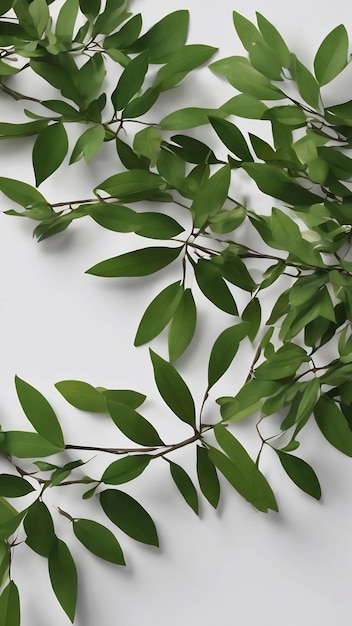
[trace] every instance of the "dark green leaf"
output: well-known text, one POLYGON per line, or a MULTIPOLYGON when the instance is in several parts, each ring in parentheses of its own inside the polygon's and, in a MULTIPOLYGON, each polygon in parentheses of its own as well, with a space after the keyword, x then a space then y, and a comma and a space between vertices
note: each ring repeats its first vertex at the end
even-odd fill
POLYGON ((285 471, 294 483, 305 492, 318 500, 321 498, 321 488, 317 477, 311 466, 303 460, 297 457, 282 451, 283 450, 276 450, 280 461, 285 471))
POLYGON ((62 540, 56 539, 49 553, 48 560, 49 573, 52 587, 55 594, 60 604, 73 624, 75 614, 77 593, 77 574, 76 567, 68 547, 62 540))
POLYGON ((49 206, 43 195, 36 189, 30 185, 21 181, 14 179, 0 177, 0 191, 13 201, 26 208, 35 205, 42 205, 47 207, 49 206))
POLYGON ((171 475, 178 489, 183 497, 187 503, 198 516, 198 495, 193 483, 186 471, 179 465, 173 462, 169 461, 171 475))
POLYGON ((205 63, 214 55, 217 49, 210 46, 193 44, 191 45, 185 46, 173 54, 170 59, 158 72, 155 79, 154 85, 158 87, 162 91, 173 88, 176 85, 191 71, 205 63))
POLYGON ((140 169, 136 169, 126 172, 122 172, 114 175, 105 180, 97 186, 95 190, 101 190, 118 199, 130 200, 131 198, 142 199, 148 198, 151 192, 155 193, 156 191, 165 189, 165 184, 159 175, 140 169))
POLYGON ((195 407, 193 398, 185 382, 173 365, 163 359, 150 349, 150 354, 154 371, 155 382, 162 397, 171 410, 183 421, 193 426, 195 425, 195 407))
POLYGON ((107 400, 118 402, 126 405, 134 409, 138 408, 145 401, 146 397, 145 395, 135 391, 131 390, 107 390, 103 389, 102 392, 107 400))
POLYGON ((238 310, 234 299, 225 281, 222 277, 220 271, 216 265, 205 259, 200 259, 197 264, 194 264, 195 278, 200 289, 207 298, 220 309, 232 315, 238 315, 238 310))
POLYGON ((314 410, 315 419, 324 437, 335 447, 348 456, 352 457, 352 432, 345 417, 333 400, 330 399, 326 396, 321 396, 314 410))
POLYGON ((126 483, 140 475, 145 470, 152 458, 150 455, 142 454, 137 454, 135 455, 127 456, 111 463, 106 469, 100 480, 106 484, 112 484, 114 485, 126 483))
POLYGON ((163 442, 154 427, 143 416, 127 405, 112 400, 107 397, 108 410, 115 424, 124 435, 133 441, 144 446, 154 446, 163 445, 163 442))
POLYGON ((62 163, 68 151, 68 140, 66 131, 62 123, 58 122, 50 125, 40 132, 33 146, 33 165, 36 181, 37 187, 54 172, 62 163))
POLYGON ((217 508, 220 495, 220 486, 215 466, 209 457, 209 450, 197 445, 197 474, 200 487, 203 494, 209 502, 214 508, 217 508))
POLYGON ((93 20, 99 13, 101 5, 101 0, 79 0, 79 4, 81 12, 86 16, 93 20))
POLYGON ((118 232, 134 232, 140 227, 141 223, 140 215, 131 209, 122 205, 105 202, 100 202, 89 207, 87 204, 88 213, 93 220, 103 227, 118 232))
POLYGON ((341 24, 331 31, 322 42, 318 50, 314 59, 314 71, 319 85, 323 85, 328 83, 340 73, 347 66, 348 46, 348 35, 345 26, 341 24))
POLYGON ((41 500, 36 500, 29 508, 23 524, 26 535, 26 543, 30 548, 41 556, 48 557, 56 538, 52 517, 46 505, 41 500))
POLYGON ((141 212, 143 213, 138 213, 139 225, 136 229, 136 233, 141 236, 153 239, 171 239, 184 231, 184 228, 175 220, 171 217, 167 215, 155 212, 141 212))
POLYGON ((256 183, 260 190, 266 194, 281 200, 291 205, 310 205, 321 202, 320 197, 305 189, 295 182, 293 182, 291 177, 284 171, 272 165, 264 163, 244 163, 243 168, 256 183))
POLYGON ((3 590, 0 596, 0 621, 3 626, 20 626, 20 602, 18 590, 16 585, 12 579, 8 584, 3 590))
POLYGON ((84 546, 92 553, 107 561, 120 565, 125 565, 125 562, 122 550, 119 543, 113 533, 108 529, 106 527, 95 521, 86 519, 77 519, 73 521, 73 530, 75 535, 84 546))
POLYGON ((100 502, 103 509, 108 518, 125 533, 134 539, 141 542, 158 547, 159 543, 156 529, 153 520, 144 508, 134 499, 129 495, 118 490, 109 489, 100 493, 100 502))
POLYGON ((245 49, 249 52, 252 48, 255 43, 262 40, 261 34, 255 26, 246 18, 234 10, 232 14, 233 18, 233 21, 237 34, 241 41, 245 49))
POLYGON ((126 6, 127 4, 126 0, 107 0, 105 6, 104 11, 99 14, 95 22, 93 31, 93 35, 102 34, 109 34, 114 31, 124 18, 126 6))
POLYGON ((209 361, 208 370, 208 388, 212 387, 222 376, 230 366, 238 350, 241 340, 247 335, 248 327, 248 323, 239 323, 224 330, 216 340, 212 348, 209 361))
POLYGON ((133 97, 140 89, 144 81, 148 68, 149 51, 148 50, 131 60, 123 72, 117 84, 116 88, 113 92, 111 98, 114 108, 117 112, 123 110, 133 97))
POLYGON ((10 536, 14 534, 20 525, 28 510, 26 509, 17 513, 0 524, 0 541, 7 540, 10 536))
POLYGON ((135 347, 141 345, 149 341, 158 335, 170 321, 175 312, 182 297, 183 291, 179 280, 164 289, 154 298, 147 308, 142 318, 138 328, 134 343, 135 347))
POLYGON ((160 149, 161 141, 161 136, 159 132, 153 126, 149 126, 136 133, 133 142, 133 149, 139 156, 143 156, 147 158, 150 162, 152 167, 154 167, 156 163, 160 149))
POLYGON ((0 474, 0 495, 7 497, 18 497, 26 495, 34 490, 31 484, 26 480, 18 476, 7 474, 0 474))
POLYGON ((168 338, 169 358, 171 362, 175 361, 186 350, 192 339, 195 331, 197 314, 194 299, 191 291, 189 288, 184 290, 182 297, 173 316, 170 327, 168 338))
POLYGON ((260 380, 280 380, 294 375, 299 367, 305 362, 310 361, 309 357, 304 349, 298 345, 287 342, 279 348, 272 358, 266 361, 257 367, 255 371, 255 377, 260 380))
POLYGON ((103 42, 103 46, 107 51, 111 48, 119 50, 125 50, 134 43, 137 39, 140 33, 142 26, 142 18, 141 14, 136 14, 126 23, 120 28, 118 32, 105 38, 103 42))
POLYGON ((209 120, 215 131, 224 144, 229 150, 243 161, 248 161, 252 162, 253 160, 246 141, 243 135, 237 126, 225 120, 210 117, 209 120))
POLYGON ((253 342, 257 334, 260 327, 261 319, 261 307, 259 299, 255 297, 251 299, 249 303, 244 310, 242 314, 242 319, 244 322, 248 322, 249 326, 247 326, 247 334, 251 342, 253 342))
POLYGON ((55 414, 51 406, 41 393, 23 380, 16 376, 15 381, 17 394, 21 405, 26 416, 39 435, 59 448, 63 449, 64 445, 62 430, 55 414))

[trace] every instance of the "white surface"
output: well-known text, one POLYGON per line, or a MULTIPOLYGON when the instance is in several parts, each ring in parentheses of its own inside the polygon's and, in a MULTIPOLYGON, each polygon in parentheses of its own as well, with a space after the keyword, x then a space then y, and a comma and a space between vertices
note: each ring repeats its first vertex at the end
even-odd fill
MULTIPOLYGON (((316 468, 324 492, 321 504, 304 495, 286 478, 273 455, 265 454, 262 466, 277 496, 281 514, 259 515, 223 482, 221 503, 216 513, 202 499, 200 520, 183 502, 161 461, 152 465, 145 474, 125 488, 145 506, 157 523, 161 544, 160 550, 141 545, 118 533, 128 562, 127 568, 118 568, 94 558, 73 538, 69 522, 55 513, 55 505, 68 510, 72 515, 102 520, 97 503, 81 501, 79 488, 54 490, 46 499, 58 525, 58 534, 68 543, 79 565, 79 596, 76 626, 150 626, 232 625, 251 626, 260 622, 263 626, 325 626, 348 623, 350 611, 352 480, 352 462, 326 443, 312 423, 302 435, 301 455, 316 468)), ((189 430, 175 419, 158 398, 152 377, 147 347, 132 348, 134 334, 143 311, 155 293, 178 277, 177 267, 146 279, 111 280, 85 275, 83 271, 102 259, 145 245, 146 239, 110 233, 87 221, 79 220, 65 233, 37 245, 31 238, 32 222, 1 215, 0 244, 2 300, 0 334, 1 423, 4 429, 27 428, 15 395, 13 378, 16 373, 43 392, 60 416, 67 443, 111 445, 118 435, 107 419, 80 413, 68 405, 52 387, 61 379, 77 379, 112 388, 133 388, 149 395, 144 413, 159 428, 161 436, 173 441, 186 437, 189 430)), ((308 64, 324 36, 342 21, 351 32, 350 6, 345 1, 280 3, 267 0, 207 3, 202 0, 185 0, 181 6, 175 1, 132 0, 133 12, 142 12, 146 27, 173 9, 188 8, 191 13, 190 43, 209 43, 221 48, 217 58, 244 53, 233 28, 231 14, 233 8, 253 20, 256 9, 273 22, 284 36, 290 48, 308 64)), ((63 626, 69 622, 51 592, 45 561, 23 545, 15 550, 14 577, 21 591, 22 626, 63 626)), ((211 344, 230 318, 207 304, 200 295, 201 309, 199 329, 193 345, 178 364, 199 405, 205 388, 207 360, 211 344)), ((84 166, 63 167, 40 188, 53 202, 90 196, 92 186, 115 171, 108 148, 93 164, 88 175, 84 166)), ((160 109, 166 112, 185 106, 186 98, 199 105, 219 106, 234 93, 229 86, 204 69, 163 102, 160 109)), ((25 142, 1 144, 1 175, 34 182, 30 164, 31 139, 25 142)), ((243 380, 244 370, 242 359, 215 389, 212 398, 234 393, 243 380)), ((253 453, 259 448, 252 421, 238 426, 237 433, 253 453)), ((185 450, 173 456, 194 475, 193 451, 185 450)), ((1 121, 14 120, 13 102, 2 108, 1 121)), ((345 81, 336 100, 351 99, 350 81, 345 81)), ((152 343, 155 350, 166 357, 165 335, 152 343)), ((1 209, 9 208, 10 202, 1 200, 1 209)), ((246 191, 246 184, 240 179, 240 192, 246 191)), ((88 458, 78 453, 69 458, 88 458)), ((97 461, 95 467, 103 467, 103 461, 97 461)), ((207 411, 212 416, 211 399, 207 411)), ((249 363, 252 355, 242 357, 249 363)))

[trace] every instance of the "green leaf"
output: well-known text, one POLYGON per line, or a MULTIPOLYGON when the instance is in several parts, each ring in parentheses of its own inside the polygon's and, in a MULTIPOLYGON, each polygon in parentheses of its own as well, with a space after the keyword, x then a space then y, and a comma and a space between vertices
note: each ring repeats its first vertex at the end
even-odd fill
POLYGON ((144 446, 157 446, 164 444, 155 428, 149 421, 136 411, 127 405, 112 400, 107 397, 108 410, 115 424, 123 434, 131 440, 144 446))
POLYGON ((147 157, 150 161, 153 168, 156 163, 160 149, 161 141, 161 136, 159 132, 152 126, 148 126, 137 133, 134 137, 133 144, 133 148, 135 152, 139 155, 147 157))
POLYGON ((189 21, 189 12, 186 10, 179 10, 171 13, 163 18, 151 27, 149 31, 128 48, 130 52, 139 52, 143 50, 149 50, 150 61, 154 63, 163 63, 167 61, 170 55, 177 51, 184 46, 187 38, 189 21))
POLYGON ((321 488, 317 477, 311 466, 303 460, 297 457, 282 451, 283 450, 275 450, 278 456, 282 466, 287 474, 298 487, 311 496, 318 500, 321 498, 321 488))
POLYGON ((141 212, 143 213, 138 213, 139 225, 134 231, 140 236, 141 236, 153 239, 171 239, 184 231, 184 228, 175 220, 171 217, 165 214, 154 212, 141 212))
POLYGON ((112 103, 114 107, 115 111, 122 111, 133 97, 141 88, 148 69, 149 52, 146 50, 129 62, 127 66, 124 70, 111 97, 112 103))
POLYGON ((183 497, 187 503, 198 516, 198 495, 193 483, 186 471, 179 465, 173 462, 169 461, 171 475, 173 479, 175 484, 183 497))
POLYGON ((291 54, 285 42, 280 34, 277 30, 264 16, 257 12, 256 13, 258 27, 264 39, 267 44, 277 55, 281 63, 284 67, 289 68, 291 64, 291 54))
POLYGON ((86 205, 88 213, 96 223, 105 228, 118 232, 134 232, 140 228, 142 220, 141 220, 140 215, 131 209, 122 205, 110 203, 111 202, 99 202, 91 206, 86 205))
POLYGON ((23 524, 26 535, 26 543, 30 548, 41 556, 48 557, 51 550, 56 539, 52 517, 46 505, 40 500, 36 500, 29 508, 23 524))
POLYGON ((131 390, 101 390, 107 400, 118 402, 125 404, 131 408, 135 409, 139 407, 145 401, 146 397, 145 395, 135 391, 131 390))
POLYGON ((314 71, 319 85, 323 85, 328 83, 340 73, 347 66, 348 46, 348 35, 345 26, 341 24, 331 31, 323 41, 318 50, 314 59, 314 71))
POLYGON ((78 139, 75 145, 70 158, 70 164, 75 163, 83 156, 86 162, 89 163, 94 156, 99 153, 105 138, 105 129, 103 125, 97 125, 86 130, 78 139))
POLYGON ((284 171, 275 166, 265 163, 244 163, 243 168, 256 183, 260 190, 264 193, 272 197, 279 199, 292 206, 299 205, 310 205, 321 202, 321 198, 293 181, 291 177, 284 171))
POLYGON ((217 425, 214 429, 214 433, 219 444, 229 458, 226 462, 216 453, 214 459, 214 449, 210 449, 210 458, 240 494, 255 506, 259 511, 266 512, 270 509, 277 511, 278 509, 275 497, 267 481, 247 452, 237 439, 222 425, 217 425), (233 468, 231 473, 231 464, 233 468))
POLYGON ((4 435, 4 439, 0 441, 0 452, 20 458, 25 458, 44 457, 52 455, 62 451, 64 446, 62 445, 59 446, 49 441, 39 434, 31 432, 15 431, 7 431, 3 433, 4 435))
POLYGON ((59 448, 64 449, 64 441, 61 428, 56 416, 51 406, 40 392, 16 375, 15 380, 16 390, 20 403, 27 418, 33 426, 39 435, 59 448))
POLYGON ((250 95, 261 100, 272 100, 281 99, 284 97, 282 92, 270 82, 270 80, 264 76, 253 67, 252 67, 247 58, 239 56, 232 56, 212 63, 209 67, 212 71, 225 77, 230 83, 234 87, 244 94, 250 95))
POLYGON ((92 553, 107 561, 120 565, 125 565, 125 562, 122 550, 119 543, 113 533, 103 525, 95 521, 87 519, 75 519, 73 522, 73 531, 78 540, 92 553))
POLYGON ((179 255, 183 246, 175 248, 161 247, 153 247, 145 248, 126 253, 119 256, 108 259, 99 263, 86 271, 86 273, 106 277, 126 277, 145 276, 157 272, 173 262, 179 255))
POLYGON ((249 323, 249 328, 247 325, 247 335, 251 342, 253 342, 257 334, 260 327, 261 319, 261 307, 259 299, 255 297, 251 299, 249 303, 245 308, 242 314, 242 320, 249 323))
POLYGON ((169 114, 160 121, 159 124, 162 130, 182 130, 208 124, 210 116, 215 117, 226 117, 226 113, 219 109, 215 109, 196 107, 186 107, 169 114))
POLYGON ((205 296, 216 306, 222 310, 232 315, 238 315, 238 312, 236 304, 231 292, 216 265, 205 259, 200 259, 197 264, 194 264, 194 271, 198 286, 205 296))
POLYGON ((150 354, 153 366, 155 381, 160 394, 171 410, 178 416, 180 420, 185 422, 192 426, 195 426, 195 408, 194 401, 189 389, 183 379, 171 363, 167 362, 150 349, 150 354))
POLYGON ((37 134, 47 127, 48 122, 45 118, 45 120, 37 120, 33 122, 22 123, 22 124, 2 122, 0 124, 0 139, 7 139, 19 137, 25 137, 37 134))
POLYGON ((49 206, 43 195, 36 189, 30 185, 21 181, 14 179, 0 177, 0 191, 16 203, 25 208, 40 204, 42 205, 49 206))
POLYGON ((0 11, 0 15, 4 15, 5 14, 12 8, 15 3, 15 0, 2 0, 2 5, 0 11))
POLYGON ((215 131, 224 144, 229 150, 243 161, 248 161, 252 162, 253 160, 246 141, 243 135, 237 126, 225 120, 210 117, 209 120, 215 131))
POLYGON ((61 381, 55 384, 56 388, 65 399, 68 402, 73 406, 81 410, 85 411, 101 413, 107 413, 107 407, 106 400, 103 394, 91 385, 85 382, 73 380, 64 380, 66 381, 61 381))
POLYGON ((3 626, 20 626, 20 602, 18 590, 16 585, 12 579, 8 584, 3 590, 0 596, 0 621, 3 626))
POLYGON ((0 524, 0 541, 7 540, 10 536, 14 534, 20 525, 27 512, 27 508, 22 511, 17 513, 0 524))
POLYGON ((232 14, 234 26, 238 36, 242 43, 245 49, 249 52, 252 48, 255 43, 262 40, 261 34, 255 26, 246 18, 234 10, 232 14))
POLYGON ((34 144, 32 158, 36 181, 37 187, 54 172, 56 171, 63 161, 68 151, 68 140, 66 131, 62 123, 58 122, 50 125, 40 132, 34 144))
POLYGON ((126 6, 127 4, 126 0, 107 0, 105 6, 104 11, 99 14, 95 22, 93 30, 93 35, 102 34, 109 34, 114 31, 124 18, 126 6))
POLYGON ((207 62, 215 53, 217 49, 211 46, 192 44, 183 47, 172 55, 169 60, 158 72, 153 85, 162 91, 170 89, 177 85, 188 73, 207 62))
POLYGON ((26 495, 34 490, 31 484, 26 480, 18 476, 7 474, 0 474, 0 495, 7 497, 20 497, 26 495))
POLYGON ((73 33, 75 25, 78 12, 79 4, 78 0, 65 0, 65 1, 61 8, 56 22, 55 33, 56 37, 69 43, 71 43, 73 38, 73 33))
POLYGON ((307 103, 315 109, 319 110, 320 100, 320 94, 319 85, 315 78, 307 68, 296 58, 295 69, 295 75, 298 88, 300 94, 303 99, 307 103))
POLYGON ((209 361, 208 370, 208 388, 212 387, 222 376, 227 370, 231 364, 238 350, 241 340, 247 335, 248 327, 248 323, 239 323, 224 330, 216 340, 212 348, 209 361))
POLYGON ((134 43, 137 39, 140 33, 142 26, 142 18, 141 14, 136 14, 127 22, 119 29, 119 31, 107 37, 105 37, 102 43, 104 48, 108 50, 112 48, 119 50, 125 50, 134 43))
POLYGON ((151 340, 161 332, 170 321, 176 310, 181 299, 183 292, 180 281, 177 281, 164 289, 156 296, 148 306, 139 324, 134 343, 135 347, 141 345, 151 340))
POLYGON ((4 542, 0 542, 0 579, 1 589, 8 579, 9 574, 10 560, 10 551, 7 541, 2 541, 4 542))
POLYGON ((169 356, 170 362, 174 362, 186 349, 192 340, 196 326, 197 313, 195 304, 191 289, 184 289, 181 299, 173 316, 169 330, 168 339, 169 356))
POLYGON ((62 540, 56 539, 50 552, 48 558, 48 563, 50 579, 53 590, 60 604, 73 624, 75 614, 77 594, 77 573, 75 564, 68 547, 62 540))
POLYGON ((154 193, 165 188, 165 184, 159 175, 141 169, 133 169, 133 170, 116 174, 103 181, 94 189, 104 191, 115 198, 133 201, 135 198, 140 200, 148 198, 151 193, 154 193))
POLYGON ((106 484, 114 484, 112 485, 122 484, 130 481, 137 477, 145 470, 152 458, 150 455, 142 454, 137 454, 135 455, 127 456, 111 463, 106 469, 100 480, 106 484))
POLYGON ((280 59, 274 50, 271 49, 264 40, 260 40, 254 43, 249 52, 249 58, 252 65, 259 72, 270 80, 278 81, 282 81, 282 65, 280 59))
POLYGON ((265 361, 255 369, 255 377, 260 380, 278 380, 287 378, 294 375, 299 367, 305 362, 310 361, 309 357, 304 349, 298 345, 287 342, 277 350, 270 360, 265 361))
POLYGON ((46 0, 32 0, 28 7, 28 11, 31 18, 39 39, 41 39, 47 27, 49 22, 50 16, 46 0))
POLYGON ((99 13, 101 5, 101 0, 79 0, 79 4, 81 12, 90 19, 93 20, 99 13))
POLYGON ((246 94, 240 94, 233 97, 221 106, 220 110, 224 112, 225 116, 232 115, 236 115, 240 117, 252 119, 261 119, 263 115, 267 110, 267 107, 256 97, 246 94))
POLYGON ((144 508, 134 499, 129 495, 116 489, 109 489, 100 493, 100 502, 104 512, 111 521, 129 536, 138 541, 158 547, 159 543, 156 529, 153 520, 144 508))
POLYGON ((203 494, 212 506, 216 509, 218 505, 220 494, 220 486, 215 466, 209 457, 209 450, 197 445, 197 474, 200 487, 203 494))
POLYGON ((350 429, 348 422, 333 400, 332 400, 326 396, 321 396, 314 410, 315 419, 324 437, 336 448, 348 456, 352 457, 352 432, 350 429))

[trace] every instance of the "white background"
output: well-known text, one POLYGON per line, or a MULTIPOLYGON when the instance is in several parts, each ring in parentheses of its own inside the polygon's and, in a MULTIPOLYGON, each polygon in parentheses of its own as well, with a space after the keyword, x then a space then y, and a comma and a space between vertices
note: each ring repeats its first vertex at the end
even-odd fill
MULTIPOLYGON (((199 625, 227 624, 277 626, 346 624, 350 615, 352 479, 352 462, 326 443, 313 423, 305 428, 300 455, 315 467, 323 488, 323 499, 318 503, 299 491, 286 477, 273 454, 264 454, 262 468, 277 495, 280 513, 259 514, 223 482, 221 502, 216 512, 202 499, 199 520, 181 499, 162 461, 153 463, 143 476, 125 488, 140 501, 157 523, 161 546, 159 550, 139 544, 118 533, 128 564, 124 569, 101 561, 84 550, 73 536, 69 521, 56 514, 57 505, 74 515, 99 520, 114 528, 100 513, 97 501, 81 501, 81 488, 58 488, 45 499, 57 523, 57 532, 69 545, 78 564, 79 588, 76 626, 199 625)), ((31 238, 32 222, 0 215, 1 301, 0 415, 3 429, 24 429, 28 427, 16 398, 13 381, 15 373, 42 391, 57 411, 68 443, 118 446, 122 439, 106 417, 83 414, 69 406, 53 387, 56 381, 72 378, 111 388, 132 388, 148 394, 144 412, 168 441, 177 441, 189 436, 187 426, 180 424, 160 400, 153 381, 147 347, 132 348, 134 334, 143 311, 154 295, 179 277, 178 265, 146 279, 103 279, 83 274, 86 269, 101 260, 149 244, 145 239, 111 233, 85 220, 76 221, 65 233, 38 244, 31 238)), ((216 58, 245 53, 233 29, 231 13, 234 9, 254 21, 257 10, 276 25, 292 51, 309 67, 321 39, 340 22, 351 32, 350 6, 344 0, 285 3, 265 0, 218 1, 186 0, 181 5, 174 0, 132 0, 132 11, 142 12, 145 28, 171 11, 185 7, 191 14, 190 43, 206 43, 221 48, 216 58)), ((44 560, 23 545, 15 550, 13 573, 21 594, 23 626, 63 626, 69 622, 52 594, 44 560)), ((199 328, 191 347, 178 364, 199 405, 206 386, 206 370, 209 351, 219 332, 232 322, 230 317, 207 304, 199 294, 199 328)), ((116 171, 111 145, 91 164, 89 173, 84 165, 64 166, 40 187, 51 202, 90 197, 92 186, 116 171)), ((150 121, 185 105, 219 106, 235 92, 205 68, 168 96, 146 118, 150 121)), ((32 139, 1 143, 1 175, 34 182, 31 166, 32 139)), ((252 353, 248 350, 218 385, 209 401, 206 415, 216 420, 215 398, 223 393, 233 395, 246 377, 252 353)), ((349 68, 326 95, 327 102, 351 100, 352 96, 349 68)), ((254 456, 259 446, 253 421, 238 426, 236 432, 254 456)), ((263 211, 263 199, 240 177, 234 182, 237 195, 249 193, 251 206, 263 211)), ((21 106, 1 96, 1 121, 17 121, 21 106)), ((181 450, 173 458, 194 474, 194 450, 181 450)), ((115 458, 106 456, 86 466, 93 476, 115 458)), ((166 334, 151 344, 158 353, 166 357, 166 334)), ((263 136, 266 128, 248 122, 249 127, 263 136)), ((1 210, 10 208, 11 202, 1 199, 1 210)), ((91 457, 77 452, 66 459, 91 457)), ((2 460, 1 471, 9 471, 9 466, 2 460)), ((202 128, 194 134, 204 138, 202 128)))

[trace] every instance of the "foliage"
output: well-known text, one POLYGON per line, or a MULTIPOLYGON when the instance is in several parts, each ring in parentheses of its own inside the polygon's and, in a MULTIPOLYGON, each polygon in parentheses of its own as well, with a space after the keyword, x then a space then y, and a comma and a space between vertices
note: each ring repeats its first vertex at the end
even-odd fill
MULTIPOLYGON (((20 597, 11 573, 11 554, 20 540, 47 560, 51 586, 68 618, 74 622, 78 575, 69 547, 56 535, 55 522, 44 500, 48 489, 81 484, 83 500, 94 499, 117 530, 143 543, 158 547, 157 527, 147 510, 119 486, 138 478, 157 457, 167 461, 173 482, 186 503, 198 514, 200 492, 215 509, 218 504, 223 476, 257 511, 278 511, 277 499, 259 466, 263 447, 270 449, 289 478, 304 492, 319 500, 322 490, 313 468, 296 454, 300 433, 313 417, 324 438, 346 455, 352 456, 352 424, 350 380, 352 369, 352 274, 351 249, 352 101, 324 107, 323 88, 344 70, 349 61, 349 39, 343 24, 331 30, 319 48, 309 69, 288 48, 277 29, 258 12, 255 24, 233 11, 234 28, 248 55, 213 60, 209 70, 230 82, 236 94, 218 109, 183 107, 152 124, 143 118, 164 95, 197 68, 209 62, 217 50, 211 46, 187 43, 189 12, 178 9, 144 32, 141 14, 129 14, 126 0, 64 0, 54 22, 49 0, 9 0, 2 3, 0 26, 0 85, 2 97, 24 102, 27 107, 18 123, 0 122, 1 139, 33 137, 33 168, 36 185, 0 176, 0 192, 20 206, 4 212, 38 221, 33 234, 40 241, 64 231, 75 219, 90 218, 100 227, 120 233, 133 232, 144 238, 141 248, 102 261, 86 271, 98 277, 137 277, 152 274, 175 263, 180 267, 180 278, 163 288, 144 311, 135 334, 136 347, 148 343, 168 327, 168 360, 149 350, 156 386, 169 410, 190 429, 187 439, 166 445, 153 425, 138 410, 146 398, 140 391, 95 387, 83 381, 63 380, 55 386, 68 403, 83 411, 107 414, 132 447, 102 447, 67 444, 57 416, 43 394, 16 376, 17 397, 33 430, 0 432, 0 451, 8 460, 13 473, 0 475, 0 622, 7 626, 20 625, 20 597), (200 408, 175 363, 189 347, 196 331, 198 292, 233 319, 216 340, 209 355, 208 382, 200 408), (95 185, 91 199, 52 203, 37 188, 68 159, 71 166, 82 158, 89 164, 112 141, 116 149, 116 173, 95 185), (203 409, 211 390, 231 366, 242 344, 253 344, 253 363, 237 395, 217 398, 218 418, 214 424, 204 423, 203 409), (275 202, 270 215, 257 212, 229 195, 230 183, 240 170, 275 202), (53 464, 45 458, 69 450, 94 450, 117 456, 100 476, 77 475, 86 462, 73 456, 69 462, 53 464), (12 77, 31 72, 53 88, 54 99, 44 99, 12 89, 12 77), (254 461, 235 435, 232 424, 255 416, 260 445, 254 461), (232 118, 263 120, 271 127, 271 143, 252 133, 243 134, 232 118), (187 446, 195 446, 197 484, 171 456, 174 451, 187 446), (209 146, 183 131, 206 124, 212 129, 214 145, 209 146), (267 319, 262 319, 263 292, 274 285, 280 291, 267 319), (279 431, 269 438, 262 434, 262 422, 275 415, 281 418, 279 431), (32 501, 20 511, 6 500, 31 494, 32 501), (138 129, 129 143, 120 131, 138 122, 138 129), (117 81, 107 92, 107 76, 112 65, 117 81), (257 250, 245 245, 255 231, 260 242, 257 250), (79 139, 71 146, 70 125, 80 129, 79 139), (173 218, 162 212, 163 202, 173 209, 173 218), (185 211, 192 226, 181 224, 185 211), (326 346, 334 357, 326 363, 326 346), (227 158, 215 156, 222 149, 227 158)), ((103 525, 93 520, 76 518, 59 508, 59 514, 67 518, 78 541, 96 556, 121 566, 126 562, 118 537, 103 525)))

